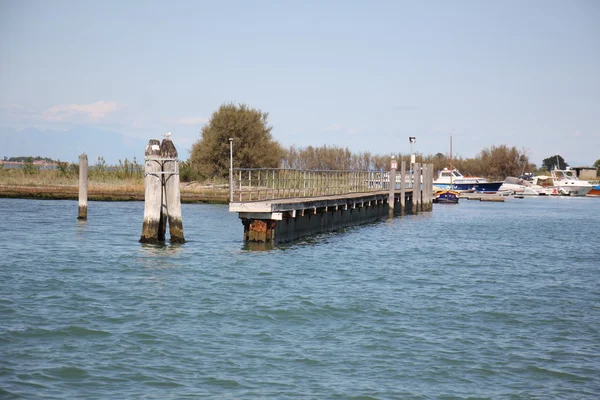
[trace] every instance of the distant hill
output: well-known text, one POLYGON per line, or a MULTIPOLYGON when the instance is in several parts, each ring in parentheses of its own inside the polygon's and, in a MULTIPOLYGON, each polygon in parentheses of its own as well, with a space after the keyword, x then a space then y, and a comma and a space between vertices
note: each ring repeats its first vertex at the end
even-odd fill
POLYGON ((0 126, 0 159, 15 157, 21 157, 25 155, 69 162, 77 162, 79 155, 85 152, 88 156, 90 165, 95 164, 98 157, 102 156, 108 165, 114 165, 127 158, 131 161, 135 155, 139 163, 143 158, 147 139, 135 138, 128 137, 116 132, 87 126, 76 127, 67 131, 43 130, 31 127, 19 130, 13 128, 0 126))

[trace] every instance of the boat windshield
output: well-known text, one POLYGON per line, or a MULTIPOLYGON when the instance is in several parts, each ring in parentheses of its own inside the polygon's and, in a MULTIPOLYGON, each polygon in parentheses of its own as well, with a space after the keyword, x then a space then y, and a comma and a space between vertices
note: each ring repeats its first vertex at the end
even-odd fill
POLYGON ((553 172, 556 178, 560 180, 565 180, 563 179, 570 180, 578 180, 577 176, 575 175, 574 171, 568 170, 554 170, 553 172))
POLYGON ((564 171, 564 174, 566 178, 573 180, 579 180, 575 173, 571 170, 566 170, 568 171, 564 171))
POLYGON ((453 176, 458 177, 462 177, 462 174, 456 170, 455 170, 452 172, 453 176))

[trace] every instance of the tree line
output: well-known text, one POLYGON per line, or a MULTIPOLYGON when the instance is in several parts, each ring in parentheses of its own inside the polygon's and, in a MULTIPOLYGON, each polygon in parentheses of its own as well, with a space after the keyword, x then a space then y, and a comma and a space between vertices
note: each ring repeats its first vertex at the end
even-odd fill
MULTIPOLYGON (((382 155, 365 152, 353 153, 346 147, 333 146, 283 147, 271 136, 272 127, 268 125, 268 114, 243 104, 238 105, 231 103, 221 105, 202 129, 200 139, 193 145, 189 160, 181 165, 181 180, 227 179, 229 172, 230 139, 233 139, 234 156, 233 160, 234 168, 276 168, 332 170, 389 170, 391 155, 398 160, 410 160, 410 154, 399 153, 382 155)), ((482 150, 475 158, 454 157, 451 161, 448 154, 439 153, 432 155, 416 154, 416 162, 433 164, 436 171, 453 166, 465 174, 482 176, 493 179, 503 179, 507 176, 518 176, 525 172, 530 172, 536 169, 535 164, 531 163, 526 151, 505 145, 496 145, 482 150)))

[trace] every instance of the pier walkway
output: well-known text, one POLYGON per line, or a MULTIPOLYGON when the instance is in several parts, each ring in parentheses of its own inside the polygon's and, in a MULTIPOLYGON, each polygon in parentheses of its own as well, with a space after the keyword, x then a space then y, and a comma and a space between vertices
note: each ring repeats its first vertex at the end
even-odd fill
POLYGON ((404 161, 398 174, 394 167, 389 171, 339 171, 272 169, 255 169, 237 168, 232 171, 231 201, 229 205, 229 212, 237 212, 244 226, 244 240, 251 242, 265 242, 278 243, 292 241, 301 237, 369 222, 386 217, 431 210, 433 171, 433 165, 414 164, 411 170, 406 171, 404 161), (396 184, 390 186, 390 180, 396 184))

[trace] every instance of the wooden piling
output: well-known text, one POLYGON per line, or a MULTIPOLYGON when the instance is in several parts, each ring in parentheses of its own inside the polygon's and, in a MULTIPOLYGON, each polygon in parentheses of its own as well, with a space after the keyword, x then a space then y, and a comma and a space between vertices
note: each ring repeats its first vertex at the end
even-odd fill
POLYGON ((430 164, 430 171, 428 184, 429 190, 429 209, 432 210, 433 208, 433 200, 434 196, 433 185, 435 169, 434 168, 434 164, 430 164))
POLYGON ((413 213, 417 213, 421 211, 421 163, 414 163, 413 166, 413 213))
POLYGON ((156 243, 163 242, 165 238, 164 233, 164 226, 165 222, 162 212, 162 163, 158 160, 161 156, 161 148, 159 140, 151 139, 148 144, 145 151, 145 198, 144 217, 142 235, 139 241, 141 243, 156 243))
POLYGON ((180 183, 178 153, 173 143, 168 137, 162 140, 161 149, 161 158, 163 158, 163 184, 164 190, 162 206, 163 206, 163 214, 168 216, 170 239, 170 243, 185 243, 182 219, 180 192, 180 183))
POLYGON ((79 156, 79 190, 78 213, 78 219, 87 220, 87 212, 88 204, 87 206, 88 196, 88 159, 87 154, 84 153, 79 156))
POLYGON ((390 218, 394 217, 395 194, 396 184, 396 177, 397 161, 392 158, 390 171, 389 174, 389 182, 388 187, 389 185, 388 205, 389 211, 388 213, 390 218))
POLYGON ((422 207, 424 211, 430 211, 432 206, 432 178, 433 164, 423 164, 423 194, 422 198, 423 203, 423 207, 422 207))
POLYGON ((422 174, 421 201, 421 211, 427 211, 427 189, 426 185, 427 171, 427 164, 422 164, 421 167, 422 174))
POLYGON ((405 211, 406 202, 405 198, 406 192, 406 161, 402 159, 401 164, 401 191, 400 200, 401 214, 404 215, 405 211))

